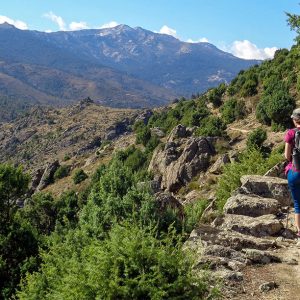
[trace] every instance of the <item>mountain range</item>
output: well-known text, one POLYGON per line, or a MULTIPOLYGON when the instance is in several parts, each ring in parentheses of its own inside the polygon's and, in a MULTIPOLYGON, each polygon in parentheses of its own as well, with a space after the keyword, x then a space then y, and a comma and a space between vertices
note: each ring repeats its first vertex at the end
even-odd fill
POLYGON ((200 93, 222 82, 229 82, 241 70, 259 63, 259 61, 241 59, 220 50, 210 43, 189 43, 183 42, 169 35, 152 32, 139 27, 134 28, 124 25, 103 29, 91 29, 75 31, 62 31, 50 33, 27 30, 20 30, 4 22, 0 27, 0 106, 4 98, 6 103, 20 101, 29 105, 33 104, 64 105, 82 98, 89 97, 106 106, 125 108, 135 108, 161 106, 166 104, 176 97, 189 96, 194 93, 200 93))

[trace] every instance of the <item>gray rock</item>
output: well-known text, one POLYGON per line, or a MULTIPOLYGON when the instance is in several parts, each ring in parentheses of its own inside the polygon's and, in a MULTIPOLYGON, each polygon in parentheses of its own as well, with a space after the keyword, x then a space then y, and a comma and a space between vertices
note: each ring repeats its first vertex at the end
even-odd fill
POLYGON ((150 129, 152 134, 156 135, 157 137, 161 138, 165 136, 165 134, 162 129, 158 128, 159 127, 155 127, 150 129))
POLYGON ((228 259, 229 258, 214 256, 208 255, 204 255, 200 257, 200 258, 195 264, 195 268, 199 268, 201 269, 209 267, 212 271, 213 270, 227 269, 235 271, 240 271, 246 267, 246 264, 241 262, 228 259))
POLYGON ((267 282, 262 284, 259 286, 259 290, 262 292, 267 292, 276 288, 278 288, 278 284, 276 282, 272 281, 271 282, 267 282))
POLYGON ((199 201, 200 197, 200 192, 196 190, 193 190, 189 192, 184 198, 183 206, 184 205, 194 203, 198 201, 199 201))
POLYGON ((267 214, 275 214, 278 210, 280 205, 278 201, 274 199, 270 198, 261 198, 257 196, 255 197, 249 195, 237 194, 237 195, 230 197, 227 201, 224 207, 224 213, 229 214, 235 214, 248 216, 255 217, 261 216, 267 214))
POLYGON ((236 281, 238 282, 243 281, 243 274, 241 272, 237 272, 228 270, 224 270, 217 272, 217 276, 222 279, 226 281, 236 281))
POLYGON ((221 174, 222 172, 222 168, 223 168, 225 164, 230 163, 230 159, 228 153, 221 155, 211 167, 210 166, 209 172, 215 174, 221 174))
POLYGON ((171 208, 173 211, 177 213, 179 218, 183 219, 184 215, 184 212, 183 207, 179 200, 174 197, 171 193, 167 192, 160 192, 155 194, 155 200, 157 201, 159 209, 159 213, 160 211, 162 213, 171 208))
POLYGON ((101 138, 99 137, 94 137, 91 141, 86 144, 85 146, 78 150, 76 154, 79 155, 81 155, 90 151, 101 146, 101 138))
POLYGON ((245 257, 242 253, 231 248, 220 245, 209 245, 204 248, 203 255, 207 255, 221 257, 232 259, 241 263, 245 263, 245 257))
POLYGON ((116 138, 117 136, 116 131, 114 130, 110 130, 105 136, 105 140, 111 141, 112 140, 116 138))
POLYGON ((51 183, 52 183, 54 179, 53 177, 55 172, 58 168, 60 165, 58 160, 55 161, 47 164, 47 165, 40 181, 38 187, 37 185, 36 191, 40 191, 46 187, 51 183))
POLYGON ((154 174, 158 174, 162 176, 161 188, 173 192, 175 192, 192 180, 193 177, 202 171, 206 171, 209 165, 210 158, 215 152, 211 142, 206 138, 199 138, 191 137, 186 139, 182 139, 177 142, 173 140, 175 136, 185 136, 187 130, 182 126, 177 126, 172 132, 168 139, 168 141, 163 149, 157 148, 154 152, 148 170, 154 174))
POLYGON ((246 235, 240 233, 235 231, 224 230, 205 224, 201 224, 192 231, 189 238, 185 243, 185 247, 193 249, 202 254, 205 248, 210 245, 220 245, 225 247, 229 247, 237 251, 247 248, 263 250, 272 249, 277 247, 276 242, 272 240, 246 235))
POLYGON ((273 198, 279 201, 281 205, 286 206, 292 205, 292 201, 288 187, 287 180, 275 177, 264 176, 254 175, 246 175, 241 177, 242 186, 242 190, 250 194, 254 194, 259 195, 263 197, 269 198, 273 198))
POLYGON ((137 116, 135 120, 136 122, 141 121, 146 125, 148 122, 150 118, 153 114, 153 111, 148 109, 149 110, 146 110, 142 112, 137 116))
POLYGON ((186 127, 180 124, 175 127, 174 127, 169 136, 167 141, 174 141, 175 139, 182 138, 187 138, 189 136, 189 132, 188 132, 186 127))
POLYGON ((243 234, 252 235, 257 237, 272 236, 280 233, 283 228, 283 224, 273 215, 265 215, 257 217, 252 217, 241 215, 234 215, 228 214, 223 217, 223 222, 220 227, 223 229, 231 230, 239 232, 243 234))
POLYGON ((268 264, 272 262, 276 262, 277 263, 281 262, 281 259, 278 257, 268 252, 255 249, 243 249, 242 251, 245 255, 246 258, 250 260, 254 263, 261 264, 268 264))

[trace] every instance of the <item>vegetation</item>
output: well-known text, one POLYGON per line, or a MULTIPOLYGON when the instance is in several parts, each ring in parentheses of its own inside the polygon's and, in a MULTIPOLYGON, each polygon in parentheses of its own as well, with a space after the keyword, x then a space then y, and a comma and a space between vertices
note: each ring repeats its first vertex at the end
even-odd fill
POLYGON ((247 139, 247 147, 250 148, 257 148, 261 149, 263 145, 263 144, 267 138, 267 134, 265 130, 261 128, 257 128, 250 133, 247 139))
MULTIPOLYGON (((0 163, 0 281, 1 299, 113 299, 215 299, 218 294, 206 273, 201 278, 193 273, 194 254, 182 249, 183 242, 198 222, 208 204, 207 200, 201 199, 185 207, 183 211, 170 205, 161 205, 154 197, 147 184, 154 176, 146 171, 153 151, 161 142, 153 128, 158 127, 167 134, 178 124, 193 127, 195 136, 225 136, 226 125, 246 116, 246 102, 248 97, 253 100, 252 108, 260 122, 277 130, 289 125, 289 117, 299 93, 299 44, 290 50, 282 49, 277 51, 273 60, 243 71, 228 85, 222 84, 203 95, 194 95, 191 100, 181 99, 170 108, 154 114, 147 124, 138 121, 134 126, 137 144, 115 154, 109 163, 100 166, 91 177, 86 189, 80 192, 69 191, 56 198, 49 193, 37 193, 32 196, 27 195, 29 178, 22 168, 0 163), (25 201, 24 208, 18 207, 25 201)), ((267 137, 265 129, 259 128, 248 134, 247 149, 240 154, 236 162, 225 165, 217 184, 217 204, 220 211, 233 191, 240 186, 240 176, 248 174, 263 174, 282 159, 282 149, 276 149, 270 152, 263 145, 267 137)), ((87 174, 81 169, 74 171, 73 180, 77 185, 87 178, 87 174)), ((299 16, 289 15, 290 27, 299 34, 299 16)), ((55 172, 55 180, 69 175, 69 168, 63 165, 55 172)), ((31 155, 31 147, 22 154, 26 157, 31 155)), ((67 154, 63 160, 71 159, 67 154)), ((188 187, 193 188, 193 181, 188 187)))
POLYGON ((275 150, 269 155, 265 158, 265 154, 255 147, 250 147, 252 148, 246 150, 239 156, 238 161, 224 166, 223 173, 218 181, 217 192, 216 190, 217 202, 218 210, 222 210, 227 200, 231 195, 231 193, 241 185, 240 180, 241 176, 249 174, 256 175, 262 175, 277 163, 281 161, 283 156, 280 149, 275 150))
POLYGON ((73 182, 76 184, 78 184, 83 181, 87 178, 88 178, 88 176, 82 169, 78 169, 76 170, 75 170, 74 174, 72 178, 73 178, 73 182))
POLYGON ((55 180, 63 178, 69 175, 70 173, 70 166, 64 165, 61 166, 56 170, 54 174, 54 178, 55 180))

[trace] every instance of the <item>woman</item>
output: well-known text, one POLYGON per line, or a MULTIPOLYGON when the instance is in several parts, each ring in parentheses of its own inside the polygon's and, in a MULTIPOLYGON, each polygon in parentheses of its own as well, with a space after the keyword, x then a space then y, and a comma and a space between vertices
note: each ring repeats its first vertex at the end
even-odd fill
POLYGON ((292 156, 294 145, 294 140, 296 129, 300 130, 300 108, 293 110, 291 117, 296 128, 288 130, 285 135, 284 139, 285 143, 285 157, 289 162, 285 169, 285 173, 287 174, 288 183, 292 198, 294 202, 295 218, 295 225, 297 229, 296 235, 300 238, 300 170, 296 170, 292 163, 292 156))

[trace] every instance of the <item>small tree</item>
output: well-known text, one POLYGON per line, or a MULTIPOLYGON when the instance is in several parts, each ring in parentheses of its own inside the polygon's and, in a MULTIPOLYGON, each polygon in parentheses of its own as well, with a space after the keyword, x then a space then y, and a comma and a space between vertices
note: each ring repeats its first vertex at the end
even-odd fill
POLYGON ((73 178, 73 182, 76 184, 78 184, 83 181, 87 178, 88 178, 88 175, 81 169, 77 169, 74 173, 73 178))
POLYGON ((247 146, 248 148, 252 148, 254 147, 260 149, 262 146, 264 142, 267 138, 267 134, 265 130, 261 128, 258 128, 256 129, 250 133, 247 139, 247 146))
POLYGON ((70 167, 71 166, 63 165, 61 166, 56 170, 54 174, 54 178, 55 180, 63 178, 69 175, 70 171, 70 167))
POLYGON ((1 206, 0 215, 0 226, 5 226, 5 224, 9 223, 13 211, 16 207, 16 200, 24 195, 27 191, 30 178, 28 174, 23 173, 22 167, 14 167, 8 164, 0 164, 0 208, 1 206))

